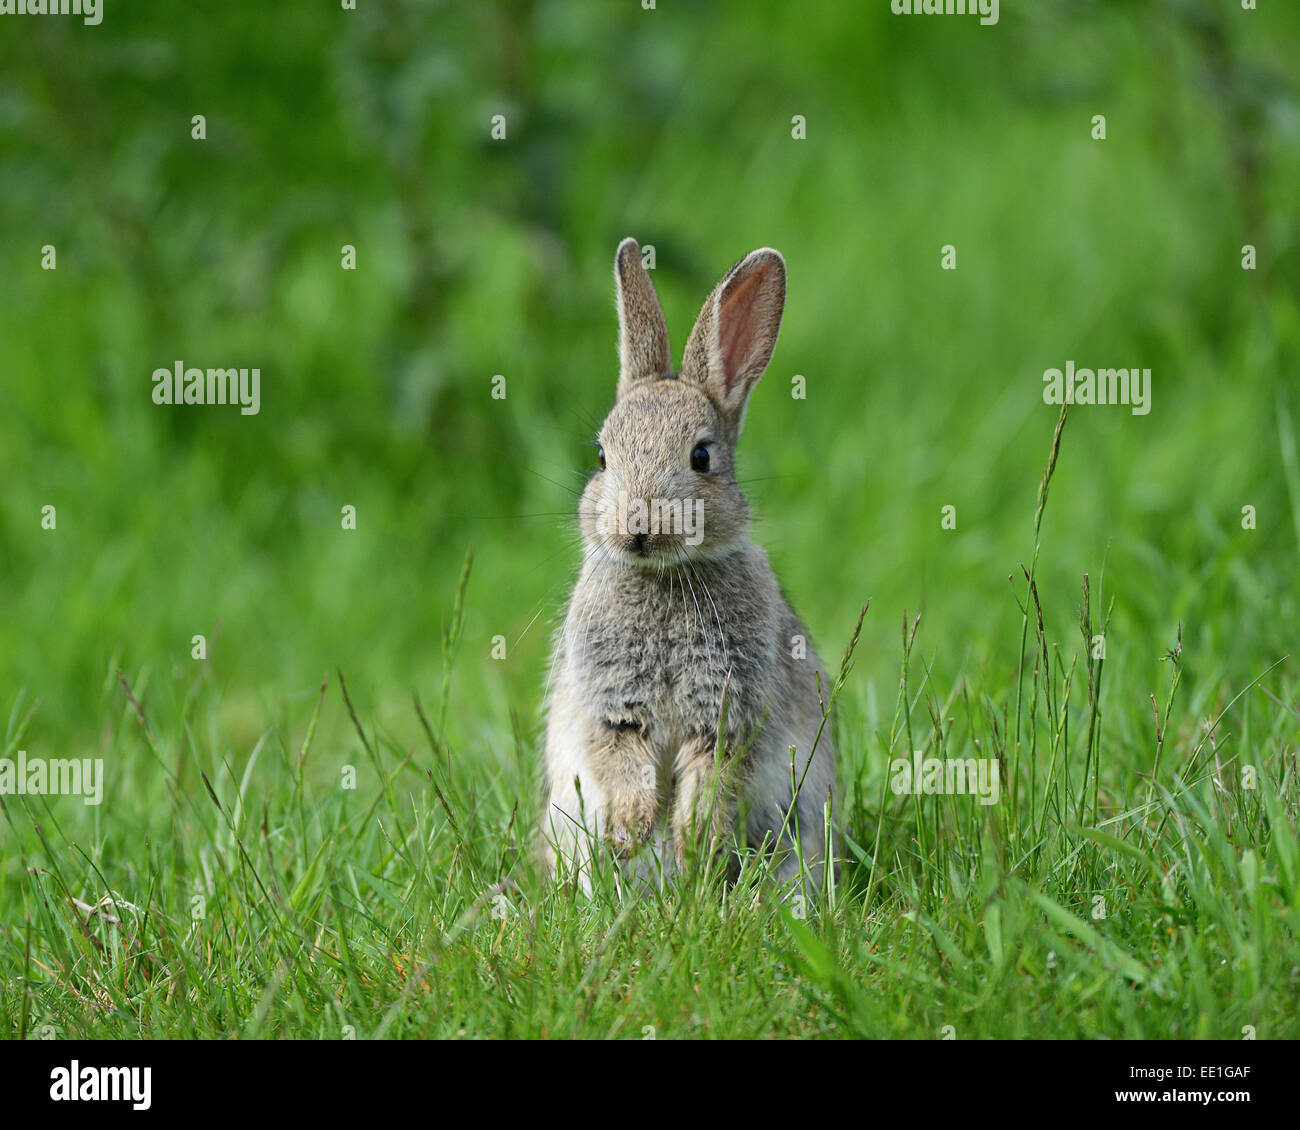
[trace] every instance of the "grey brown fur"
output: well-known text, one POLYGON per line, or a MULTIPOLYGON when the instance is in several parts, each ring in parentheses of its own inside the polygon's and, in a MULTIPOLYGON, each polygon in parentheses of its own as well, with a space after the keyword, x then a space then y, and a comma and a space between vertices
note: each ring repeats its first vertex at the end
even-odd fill
POLYGON ((824 805, 835 796, 835 772, 830 725, 823 726, 822 702, 830 686, 800 621, 786 603, 764 552, 749 541, 749 509, 734 475, 734 455, 748 398, 775 348, 785 297, 785 264, 778 252, 761 248, 735 264, 709 295, 687 343, 681 374, 673 376, 663 314, 636 242, 628 238, 617 249, 615 268, 620 326, 620 372, 616 402, 599 435, 607 467, 593 476, 578 507, 586 554, 555 649, 546 739, 547 797, 541 831, 547 862, 584 880, 598 844, 669 874, 697 850, 724 844, 744 811, 747 842, 778 849, 777 878, 788 881, 800 873, 792 842, 796 826, 809 883, 820 884, 827 854, 824 805), (699 539, 681 524, 634 537, 624 521, 623 500, 703 502, 699 539), (703 444, 708 450, 708 470, 693 469, 692 454, 703 444), (803 781, 792 813, 792 746, 794 781, 803 781), (724 696, 726 727, 718 741, 724 696))

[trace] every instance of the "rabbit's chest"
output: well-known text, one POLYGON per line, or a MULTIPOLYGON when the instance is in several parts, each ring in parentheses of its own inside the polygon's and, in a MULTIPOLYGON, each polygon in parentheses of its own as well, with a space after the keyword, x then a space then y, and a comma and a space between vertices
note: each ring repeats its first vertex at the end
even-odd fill
POLYGON ((717 725, 725 688, 729 729, 757 720, 770 681, 763 673, 772 667, 770 653, 777 644, 764 618, 733 607, 699 576, 658 578, 638 586, 634 598, 616 605, 603 602, 585 610, 576 602, 567 629, 570 657, 577 664, 593 715, 605 722, 646 721, 653 734, 670 745, 693 734, 710 732, 717 725))

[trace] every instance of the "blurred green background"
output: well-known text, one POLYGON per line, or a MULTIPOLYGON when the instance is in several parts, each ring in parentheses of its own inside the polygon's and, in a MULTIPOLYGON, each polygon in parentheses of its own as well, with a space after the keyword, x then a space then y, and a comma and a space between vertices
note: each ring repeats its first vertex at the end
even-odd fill
MULTIPOLYGON (((1084 571, 1117 598, 1108 649, 1126 674, 1114 693, 1145 699, 1181 621, 1192 696, 1220 701, 1296 644, 1300 479, 1296 464, 1300 6, 1265 0, 1251 13, 1232 0, 1005 0, 1000 21, 892 16, 888 3, 658 1, 440 3, 107 3, 101 27, 50 17, 0 20, 0 377, 0 708, 40 707, 22 744, 42 756, 87 756, 124 705, 118 666, 151 704, 183 699, 196 675, 190 637, 206 634, 223 748, 246 750, 287 707, 306 715, 325 671, 342 667, 362 715, 415 742, 411 690, 437 698, 440 634, 468 543, 476 554, 448 727, 466 755, 508 757, 512 710, 536 733, 550 633, 578 557, 569 514, 617 376, 611 258, 623 235, 651 244, 676 358, 708 288, 745 251, 771 244, 788 259, 789 303, 777 355, 752 400, 741 455, 760 539, 829 663, 840 654, 862 601, 872 599, 848 700, 868 726, 893 702, 902 614, 925 613, 919 647, 938 672, 983 671, 995 688, 1014 680, 1021 618, 1006 578, 1032 555, 1034 500, 1057 412, 1042 401, 1042 370, 1065 364, 1151 368, 1152 412, 1078 407, 1070 416, 1044 528, 1039 587, 1065 635, 1084 571), (177 360, 199 367, 260 366, 262 411, 154 405, 150 373, 177 360), (942 245, 957 246, 958 270, 940 270, 942 245), (1241 270, 1242 245, 1258 247, 1258 270, 1241 270), (339 269, 342 245, 356 246, 357 270, 339 269), (807 400, 790 398, 792 375, 807 377, 807 400), (507 637, 508 659, 489 659, 494 635, 507 637), (206 115, 207 140, 191 139, 192 115, 206 115), (57 506, 57 531, 40 529, 45 504, 57 506), (956 506, 957 530, 940 529, 942 506, 956 506), (1107 116, 1107 140, 1092 140, 1093 114, 1107 116), (57 271, 40 269, 45 244, 57 247, 57 271), (1258 529, 1241 529, 1242 506, 1257 507, 1258 529), (342 506, 357 507, 357 530, 341 529, 342 506), (494 114, 506 115, 507 139, 489 137, 494 114), (507 399, 491 398, 493 375, 507 377, 507 399)), ((326 737, 349 723, 337 709, 321 719, 326 737)))

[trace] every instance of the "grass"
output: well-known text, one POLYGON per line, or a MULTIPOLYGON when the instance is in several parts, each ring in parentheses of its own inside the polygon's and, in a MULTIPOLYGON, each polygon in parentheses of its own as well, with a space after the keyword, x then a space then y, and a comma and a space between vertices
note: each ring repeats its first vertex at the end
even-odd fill
MULTIPOLYGON (((1293 660, 1273 655, 1241 686, 1182 676, 1209 663, 1176 629, 1162 649, 1158 692, 1146 691, 1145 665, 1107 636, 1114 596, 1109 579, 1082 576, 1078 596, 1040 588, 1038 562, 1051 548, 1050 484, 1072 454, 1063 410, 1038 492, 1029 562, 1013 580, 1019 665, 1006 669, 994 659, 949 663, 921 617, 903 617, 897 695, 890 713, 872 708, 854 630, 836 686, 846 863, 827 899, 799 905, 772 898, 752 857, 733 889, 700 872, 669 893, 623 900, 603 870, 590 900, 534 874, 527 852, 540 801, 536 728, 508 718, 509 744, 451 738, 447 718, 469 711, 454 674, 476 588, 467 555, 442 633, 443 679, 432 711, 416 696, 402 732, 374 726, 341 670, 280 703, 252 748, 233 745, 222 728, 221 689, 205 661, 194 670, 107 672, 100 755, 114 767, 102 807, 88 809, 73 798, 3 797, 6 943, 0 950, 0 1031, 12 1036, 222 1038, 511 1038, 854 1037, 1296 1038, 1300 976, 1299 697, 1293 660), (984 807, 969 797, 892 794, 888 761, 917 749, 938 758, 997 758, 1003 774, 1001 802, 984 807), (1077 636, 1051 633, 1073 600, 1077 636)), ((5 756, 22 747, 37 707, 20 698, 5 728, 5 756)))

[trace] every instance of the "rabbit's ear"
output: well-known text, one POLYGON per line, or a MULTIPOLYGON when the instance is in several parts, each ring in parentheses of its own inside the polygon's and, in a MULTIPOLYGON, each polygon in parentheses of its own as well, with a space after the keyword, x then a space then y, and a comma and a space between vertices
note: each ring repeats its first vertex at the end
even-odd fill
POLYGON ((734 439, 740 433, 748 397, 770 361, 780 329, 786 293, 786 266, 780 253, 767 247, 751 252, 725 275, 706 301, 686 346, 681 377, 701 385, 721 411, 734 439))
POLYGON ((616 255, 615 274, 620 335, 619 340, 620 372, 617 396, 622 397, 633 385, 645 381, 672 377, 669 341, 663 313, 651 279, 642 261, 640 248, 634 239, 628 237, 620 244, 616 255))

